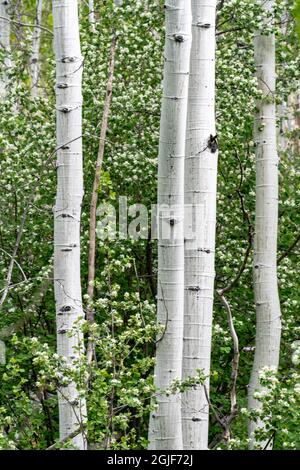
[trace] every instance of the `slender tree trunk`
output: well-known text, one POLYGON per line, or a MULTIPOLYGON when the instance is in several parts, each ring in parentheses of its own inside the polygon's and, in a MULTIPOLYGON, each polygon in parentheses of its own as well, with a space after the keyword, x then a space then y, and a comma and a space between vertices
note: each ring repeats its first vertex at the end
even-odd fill
MULTIPOLYGON (((54 213, 54 279, 57 322, 57 343, 58 353, 64 356, 71 366, 78 358, 79 354, 83 352, 83 339, 80 333, 71 336, 68 334, 78 319, 83 316, 80 271, 80 230, 81 208, 83 192, 82 149, 82 106, 81 83, 83 63, 80 47, 77 0, 53 0, 54 41, 56 64, 56 98, 57 120, 57 192, 54 213)), ((86 413, 84 400, 80 397, 75 384, 72 383, 59 391, 59 413, 60 439, 64 439, 84 423, 86 413)), ((86 444, 83 432, 73 437, 73 444, 80 449, 86 449, 86 444)))
MULTIPOLYGON (((185 226, 194 226, 195 240, 185 240, 185 309, 183 367, 183 380, 189 377, 197 376, 197 369, 201 369, 208 376, 210 372, 211 338, 213 305, 214 277, 216 210, 217 163, 218 155, 216 140, 212 138, 216 135, 215 124, 215 28, 216 0, 192 0, 192 35, 193 39, 191 52, 185 170, 185 193, 186 217, 185 226)), ((203 385, 197 385, 187 390, 183 397, 182 408, 183 443, 185 449, 207 449, 208 438, 209 408, 203 385)), ((207 392, 209 389, 209 378, 206 382, 207 392)))
POLYGON ((4 73, 1 73, 0 82, 0 98, 6 95, 7 80, 7 76, 6 71, 11 67, 10 48, 10 17, 9 13, 10 1, 8 0, 0 0, 0 45, 1 49, 4 49, 6 55, 5 56, 4 65, 5 69, 4 73))
POLYGON ((149 433, 150 449, 159 449, 182 450, 181 398, 179 394, 167 395, 163 393, 175 379, 182 379, 182 363, 184 300, 184 237, 183 233, 184 201, 184 163, 189 71, 189 64, 191 41, 191 3, 186 0, 169 0, 165 7, 166 22, 165 57, 159 152, 158 185, 159 225, 158 258, 158 304, 157 311, 158 323, 166 328, 163 334, 158 340, 157 344, 155 374, 155 384, 158 390, 157 403, 157 411, 152 413, 150 417, 149 433), (165 210, 161 209, 165 204, 165 210))
MULTIPOLYGON (((110 52, 109 69, 104 106, 100 135, 98 152, 96 164, 95 175, 92 191, 90 207, 89 236, 88 272, 88 288, 87 292, 89 296, 89 300, 92 301, 94 296, 95 265, 96 253, 96 218, 98 197, 98 193, 100 184, 105 145, 112 95, 112 87, 113 83, 115 62, 116 42, 116 37, 113 35, 110 52)), ((89 364, 92 360, 93 354, 93 345, 89 340, 87 351, 87 357, 89 364)), ((93 309, 89 307, 87 310, 87 319, 90 323, 94 323, 94 314, 93 309)))
POLYGON ((94 1, 95 0, 89 0, 88 4, 89 6, 89 20, 91 28, 91 30, 94 34, 96 32, 95 21, 94 1))
POLYGON ((1 340, 0 341, 0 364, 5 364, 6 362, 6 349, 5 342, 1 340))
POLYGON ((42 20, 43 0, 37 0, 36 7, 36 15, 35 26, 33 31, 32 46, 32 52, 30 60, 31 89, 32 96, 37 98, 38 94, 39 66, 39 53, 40 47, 41 29, 40 27, 42 20))
POLYGON ((300 127, 300 93, 296 92, 291 94, 288 98, 288 100, 277 107, 277 113, 280 120, 280 125, 278 131, 278 148, 279 152, 283 152, 290 148, 296 153, 300 153, 300 142, 298 138, 291 138, 286 134, 292 132, 300 127))
MULTIPOLYGON (((278 215, 278 161, 276 139, 276 116, 275 93, 276 82, 275 67, 275 34, 265 35, 260 31, 255 34, 254 46, 256 73, 259 88, 263 96, 257 103, 257 113, 255 117, 254 134, 254 139, 256 147, 256 210, 253 271, 256 312, 256 328, 255 357, 249 387, 249 409, 260 409, 260 402, 254 399, 253 395, 254 391, 263 389, 259 383, 259 371, 266 366, 270 368, 277 369, 279 361, 280 338, 281 332, 281 316, 277 282, 277 237, 278 215)), ((249 435, 252 447, 255 441, 252 432, 264 424, 249 422, 249 435)), ((261 0, 262 9, 270 12, 275 5, 275 0, 261 0)))

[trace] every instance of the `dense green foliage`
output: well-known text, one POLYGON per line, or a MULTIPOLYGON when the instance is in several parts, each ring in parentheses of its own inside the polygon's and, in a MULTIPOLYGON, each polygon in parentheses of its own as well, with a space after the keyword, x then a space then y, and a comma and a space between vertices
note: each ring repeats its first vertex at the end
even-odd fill
MULTIPOLYGON (((41 50, 40 97, 31 98, 28 59, 30 53, 32 28, 22 27, 17 22, 30 23, 34 21, 35 2, 29 1, 12 3, 12 63, 7 96, 1 100, 0 127, 1 216, 0 225, 0 296, 4 292, 9 264, 20 229, 22 233, 7 297, 1 308, 0 323, 0 339, 6 342, 6 364, 0 364, 0 449, 44 449, 58 441, 58 418, 56 392, 61 383, 75 378, 88 402, 88 437, 91 448, 137 449, 146 447, 148 419, 154 395, 153 370, 156 335, 163 334, 155 325, 156 265, 156 243, 148 236, 145 240, 119 239, 97 240, 97 267, 94 302, 96 324, 90 327, 83 318, 78 327, 94 336, 98 361, 88 368, 83 357, 72 372, 55 352, 55 311, 52 282, 53 208, 56 182, 55 163, 55 131, 54 64, 51 33, 52 18, 49 4, 44 8, 41 50)), ((231 425, 231 439, 224 442, 221 421, 230 415, 232 343, 225 312, 217 293, 215 298, 212 359, 210 448, 247 449, 247 421, 246 396, 253 356, 255 321, 251 270, 254 211, 254 146, 252 138, 253 118, 257 90, 253 62, 253 33, 262 25, 262 15, 255 0, 226 0, 219 2, 217 34, 217 119, 220 154, 219 161, 216 277, 216 290, 224 288, 242 272, 227 295, 240 345, 240 361, 237 389, 239 410, 231 425)), ((84 58, 83 91, 83 139, 85 191, 82 222, 82 284, 84 294, 87 288, 87 264, 89 208, 108 71, 109 54, 113 33, 117 38, 116 66, 113 87, 113 95, 98 202, 110 203, 118 209, 118 196, 127 196, 129 205, 139 203, 149 208, 156 200, 156 181, 164 33, 163 0, 125 0, 120 8, 113 8, 113 1, 97 0, 95 4, 97 22, 95 34, 90 30, 86 2, 80 2, 81 45, 84 58)), ((297 272, 300 248, 295 244, 300 228, 299 143, 299 101, 289 99, 299 93, 299 41, 292 15, 293 1, 279 0, 269 27, 277 33, 277 97, 278 111, 278 133, 285 146, 280 149, 280 173, 279 280, 283 325, 280 369, 276 377, 268 371, 261 375, 267 390, 262 397, 263 407, 260 413, 266 424, 267 439, 274 438, 274 449, 299 449, 300 404, 299 295, 297 272)), ((1 48, 1 66, 5 55, 1 48)), ((85 308, 89 297, 84 295, 85 308)))

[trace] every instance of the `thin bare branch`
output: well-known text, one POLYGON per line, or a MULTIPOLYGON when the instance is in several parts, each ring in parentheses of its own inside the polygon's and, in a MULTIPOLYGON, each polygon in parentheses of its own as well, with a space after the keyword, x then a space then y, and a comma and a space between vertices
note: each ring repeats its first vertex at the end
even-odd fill
MULTIPOLYGON (((99 146, 92 192, 90 207, 89 238, 88 272, 88 287, 87 292, 91 303, 94 296, 95 264, 96 254, 96 215, 99 189, 100 185, 103 159, 104 157, 105 143, 108 126, 108 122, 110 111, 112 96, 115 62, 115 58, 117 39, 115 33, 112 39, 110 52, 109 65, 109 71, 106 89, 106 94, 99 141, 99 146)), ((94 355, 94 348, 93 343, 89 341, 87 347, 87 359, 89 364, 92 360, 94 355)), ((94 311, 92 307, 88 307, 86 317, 89 323, 94 323, 94 311)))

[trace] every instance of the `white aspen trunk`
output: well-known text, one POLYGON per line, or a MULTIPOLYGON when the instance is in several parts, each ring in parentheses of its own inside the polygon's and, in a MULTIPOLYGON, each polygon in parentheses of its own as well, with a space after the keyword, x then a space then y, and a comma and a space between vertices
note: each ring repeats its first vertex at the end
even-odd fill
MULTIPOLYGON (((10 17, 9 13, 10 1, 8 0, 0 0, 0 47, 4 50, 6 54, 5 58, 4 63, 5 70, 7 70, 11 67, 10 48, 10 30, 11 32, 10 23, 10 17)), ((6 96, 7 78, 5 71, 4 74, 1 74, 0 81, 0 98, 6 96)))
MULTIPOLYGON (((210 137, 216 135, 215 122, 215 30, 216 0, 192 0, 192 46, 191 53, 185 168, 185 200, 186 214, 185 226, 194 226, 195 240, 185 240, 185 301, 183 365, 183 380, 197 375, 197 369, 201 369, 208 376, 210 372, 211 340, 215 271, 214 267, 215 257, 216 199, 218 153, 216 142, 210 137)), ((196 450, 208 448, 209 407, 203 385, 195 385, 184 393, 182 401, 182 420, 184 449, 196 450)), ((209 386, 209 377, 205 384, 208 394, 209 386)))
POLYGON ((33 31, 32 44, 32 53, 30 59, 30 64, 31 86, 31 93, 33 97, 37 97, 38 95, 39 66, 39 53, 40 47, 41 29, 40 27, 42 20, 43 0, 37 0, 36 7, 36 15, 35 26, 33 31))
POLYGON ((88 4, 89 6, 89 15, 88 15, 91 28, 91 30, 94 34, 96 32, 95 23, 95 19, 94 4, 94 0, 89 0, 88 4))
POLYGON ((6 349, 5 342, 1 340, 0 341, 0 364, 6 364, 6 349))
POLYGON ((182 362, 184 299, 184 237, 183 233, 184 201, 184 163, 189 71, 189 64, 191 41, 191 8, 190 1, 184 0, 169 0, 165 6, 166 28, 164 61, 164 75, 160 133, 158 180, 158 207, 165 205, 167 209, 158 215, 160 228, 158 246, 158 303, 157 312, 158 324, 163 325, 165 329, 164 333, 157 343, 155 374, 155 384, 158 390, 157 405, 157 411, 152 413, 150 417, 149 434, 150 448, 158 450, 163 449, 175 450, 182 449, 181 398, 179 394, 171 394, 167 396, 163 393, 175 379, 181 380, 182 374, 182 362), (170 205, 174 211, 169 210, 170 205), (161 233, 162 229, 166 235, 161 233))
MULTIPOLYGON (((95 27, 96 22, 95 15, 94 4, 94 0, 89 0, 88 4, 89 6, 89 20, 91 28, 92 33, 96 33, 96 25, 95 27)), ((117 6, 121 6, 122 4, 122 0, 114 0, 114 5, 117 6)))
POLYGON ((278 150, 284 152, 290 147, 296 152, 299 152, 300 148, 300 144, 299 139, 290 139, 286 134, 287 132, 291 132, 298 128, 300 123, 300 115, 299 111, 300 107, 300 95, 298 91, 297 93, 293 93, 289 96, 287 101, 278 106, 278 110, 277 112, 280 119, 280 125, 278 131, 278 150))
MULTIPOLYGON (((57 321, 57 345, 58 353, 64 356, 71 366, 80 354, 79 348, 83 349, 83 339, 81 334, 76 334, 71 337, 67 334, 73 327, 77 319, 84 316, 82 305, 80 269, 80 222, 83 191, 82 150, 82 105, 81 84, 83 64, 80 47, 77 0, 53 0, 54 39, 56 63, 56 98, 57 120, 57 192, 54 213, 54 278, 57 321)), ((80 398, 75 384, 71 382, 69 386, 62 388, 59 394, 59 415, 60 437, 62 439, 74 432, 85 422, 85 401, 80 398)), ((82 450, 86 448, 86 444, 83 431, 72 439, 74 446, 82 450)))
MULTIPOLYGON (((277 118, 279 121, 279 125, 277 129, 277 145, 279 154, 286 151, 288 148, 290 139, 287 137, 286 133, 291 131, 293 128, 293 124, 294 116, 293 112, 294 110, 292 105, 293 101, 294 93, 289 96, 287 100, 282 102, 281 104, 277 106, 277 118)), ((291 20, 290 15, 284 12, 281 18, 281 32, 284 36, 288 34, 288 30, 289 20, 291 20)))
MULTIPOLYGON (((274 34, 264 35, 260 31, 255 34, 254 43, 255 64, 258 86, 264 96, 256 104, 257 110, 254 127, 254 139, 256 147, 256 207, 253 274, 256 311, 256 333, 254 362, 250 380, 248 402, 249 409, 260 409, 260 402, 254 399, 253 394, 255 390, 262 390, 259 381, 259 371, 266 366, 275 370, 278 368, 281 330, 281 316, 277 280, 277 237, 278 215, 278 160, 276 138, 276 116, 275 93, 276 85, 275 62, 275 39, 274 34)), ((250 448, 254 445, 253 431, 258 427, 262 427, 264 423, 249 422, 250 448)), ((262 8, 270 12, 275 4, 274 0, 261 0, 262 8)))

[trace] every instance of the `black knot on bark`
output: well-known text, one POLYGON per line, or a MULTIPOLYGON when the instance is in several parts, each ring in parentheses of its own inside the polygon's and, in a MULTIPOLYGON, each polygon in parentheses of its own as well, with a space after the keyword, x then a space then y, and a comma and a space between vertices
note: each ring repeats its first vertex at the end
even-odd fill
POLYGON ((74 406, 78 406, 79 405, 79 401, 75 399, 76 400, 70 401, 70 405, 74 406))
POLYGON ((57 86, 57 88, 62 89, 68 88, 68 84, 66 83, 58 83, 57 86))
POLYGON ((76 58, 77 57, 63 57, 61 60, 62 63, 68 63, 75 62, 76 58))
POLYGON ((211 27, 211 24, 209 23, 202 23, 200 22, 196 24, 198 25, 196 26, 207 29, 211 27))
POLYGON ((70 312, 72 309, 72 307, 67 305, 65 306, 64 306, 59 310, 62 312, 70 312))
POLYGON ((174 34, 174 38, 176 42, 183 42, 184 40, 184 39, 183 35, 179 34, 174 34))
POLYGON ((216 152, 218 148, 217 135, 214 136, 211 134, 208 141, 208 148, 210 149, 211 153, 215 153, 216 152))
POLYGON ((197 292, 201 290, 200 286, 190 286, 186 287, 186 290, 190 291, 194 291, 197 292))

